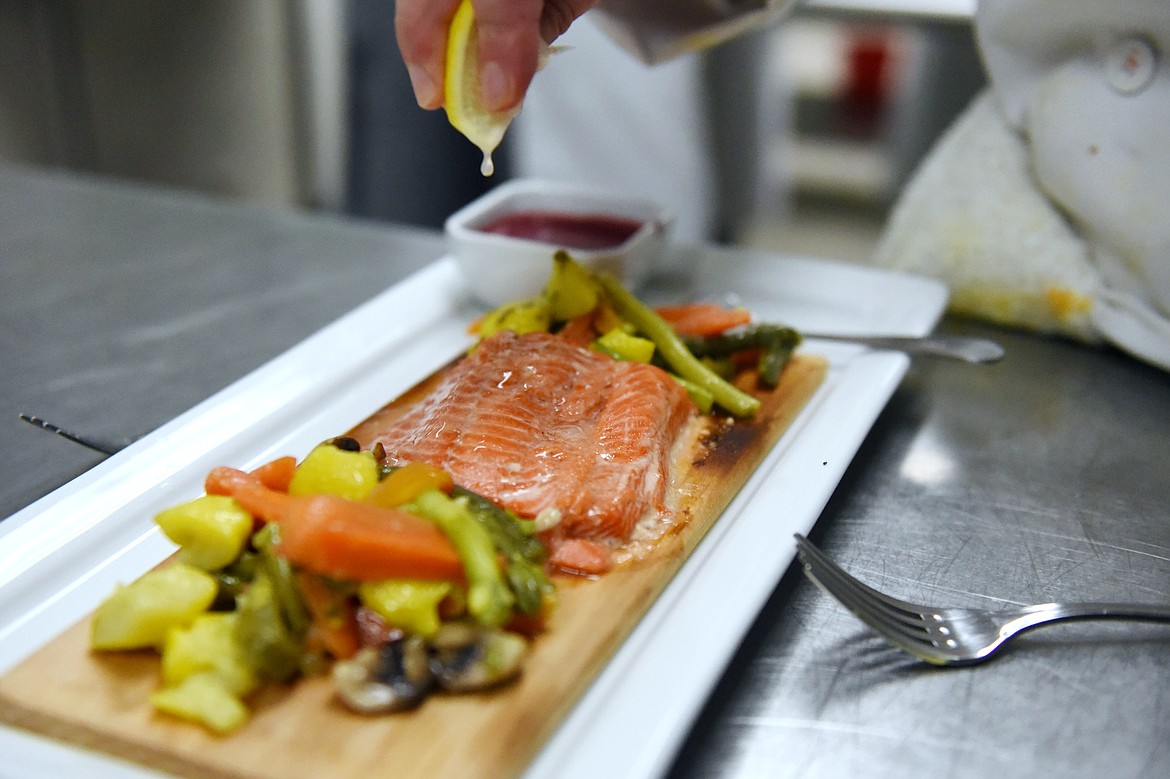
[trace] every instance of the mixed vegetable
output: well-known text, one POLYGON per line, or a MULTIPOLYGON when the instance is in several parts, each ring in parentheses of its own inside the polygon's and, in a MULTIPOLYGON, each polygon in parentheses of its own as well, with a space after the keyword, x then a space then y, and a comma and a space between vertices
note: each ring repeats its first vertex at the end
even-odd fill
POLYGON ((156 649, 161 652, 162 686, 150 698, 155 708, 201 724, 216 733, 229 733, 250 716, 244 700, 264 683, 288 681, 302 675, 331 672, 340 699, 361 713, 410 709, 434 691, 469 692, 500 684, 518 675, 531 637, 539 632, 556 596, 543 567, 546 552, 532 524, 454 483, 447 473, 420 463, 388 466, 381 450, 360 451, 356 441, 341 437, 314 448, 300 463, 287 456, 250 472, 219 466, 206 477, 206 495, 159 513, 156 523, 180 549, 172 562, 119 589, 94 612, 90 645, 96 650, 156 649))
POLYGON ((759 409, 759 400, 730 382, 747 360, 755 360, 761 384, 774 388, 783 369, 802 338, 796 330, 778 325, 752 324, 748 310, 707 303, 651 308, 606 272, 592 272, 575 262, 567 252, 561 251, 554 256, 551 278, 540 296, 504 305, 490 312, 475 325, 475 332, 483 339, 502 329, 521 333, 542 331, 566 333, 617 359, 658 364, 684 386, 700 410, 708 414, 716 405, 736 417, 750 417, 759 409))
MULTIPOLYGON (((173 561, 116 590, 92 615, 90 645, 97 651, 153 649, 161 653, 161 686, 150 698, 154 707, 224 735, 239 727, 249 718, 248 697, 266 683, 288 682, 302 675, 330 673, 339 697, 349 707, 364 714, 413 708, 435 691, 468 692, 486 689, 515 678, 557 598, 545 569, 549 553, 539 537, 540 519, 526 520, 456 483, 448 473, 420 462, 393 465, 379 445, 364 451, 354 439, 342 437, 318 445, 300 461, 284 456, 249 472, 219 466, 206 475, 204 495, 157 514, 157 525, 179 548, 173 561)), ((491 311, 473 327, 481 340, 500 330, 560 332, 615 358, 659 364, 686 388, 702 412, 718 407, 739 418, 754 414, 760 402, 729 380, 754 361, 761 383, 773 387, 800 337, 788 328, 752 324, 747 310, 704 304, 650 309, 609 275, 588 271, 562 252, 555 257, 551 279, 541 295, 491 311)))

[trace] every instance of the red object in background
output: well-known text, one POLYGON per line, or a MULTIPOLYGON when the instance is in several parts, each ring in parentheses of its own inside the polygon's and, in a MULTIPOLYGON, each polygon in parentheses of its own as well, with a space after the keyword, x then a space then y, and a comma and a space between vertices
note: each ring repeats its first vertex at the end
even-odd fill
POLYGON ((844 117, 847 131, 852 135, 863 136, 872 136, 879 128, 888 103, 893 44, 892 36, 885 30, 867 29, 852 33, 846 49, 847 63, 847 79, 842 97, 844 117))

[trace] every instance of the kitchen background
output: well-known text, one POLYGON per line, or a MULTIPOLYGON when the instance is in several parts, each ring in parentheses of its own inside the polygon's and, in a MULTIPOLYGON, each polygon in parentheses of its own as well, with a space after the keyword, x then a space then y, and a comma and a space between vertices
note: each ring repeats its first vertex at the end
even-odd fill
POLYGON ((197 3, 144 0, 0 0, 0 161, 91 172, 278 207, 289 207, 437 227, 450 212, 512 175, 565 176, 664 199, 680 216, 681 236, 864 262, 898 190, 930 146, 984 84, 970 26, 975 0, 809 0, 777 25, 704 54, 648 69, 582 24, 569 52, 555 56, 502 149, 495 178, 479 176, 479 152, 447 125, 444 114, 418 110, 394 45, 392 0, 207 0, 197 3), (629 165, 620 156, 638 147, 632 133, 641 133, 645 152, 629 165))

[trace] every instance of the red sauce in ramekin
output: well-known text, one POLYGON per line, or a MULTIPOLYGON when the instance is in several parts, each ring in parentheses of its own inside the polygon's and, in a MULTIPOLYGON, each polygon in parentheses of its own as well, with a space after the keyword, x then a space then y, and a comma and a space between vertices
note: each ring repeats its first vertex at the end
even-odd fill
POLYGON ((532 240, 556 245, 567 249, 596 250, 615 247, 624 243, 641 228, 643 223, 634 219, 598 213, 584 214, 537 210, 520 210, 499 216, 476 229, 482 232, 532 240))

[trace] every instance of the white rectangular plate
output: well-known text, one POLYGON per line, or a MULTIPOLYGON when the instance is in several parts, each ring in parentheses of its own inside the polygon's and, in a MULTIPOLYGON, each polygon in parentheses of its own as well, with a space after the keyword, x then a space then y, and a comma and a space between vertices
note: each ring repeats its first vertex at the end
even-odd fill
MULTIPOLYGON (((118 583, 133 580, 174 551, 152 522, 158 510, 201 493, 203 476, 218 464, 252 467, 281 454, 303 455, 315 444, 351 427, 460 353, 469 343, 466 326, 478 313, 451 258, 443 258, 358 308, 274 360, 0 524, 0 675, 93 609, 118 583)), ((530 767, 529 777, 597 777, 622 764, 626 776, 655 776, 665 770, 686 731, 752 621, 794 556, 792 534, 809 532, 860 444, 904 374, 909 360, 903 355, 811 340, 805 348, 829 359, 825 382, 530 767)), ((681 247, 678 266, 696 269, 694 283, 650 291, 677 300, 734 296, 760 319, 810 330, 907 335, 924 335, 936 325, 946 303, 946 289, 936 281, 845 264, 705 247, 681 247)), ((145 769, 7 728, 0 728, 0 776, 152 776, 145 769)))

